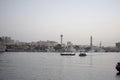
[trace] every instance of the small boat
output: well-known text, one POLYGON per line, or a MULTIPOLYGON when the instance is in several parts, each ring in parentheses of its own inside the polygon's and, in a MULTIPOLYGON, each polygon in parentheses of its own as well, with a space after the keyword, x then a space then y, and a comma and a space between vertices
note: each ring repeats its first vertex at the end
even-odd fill
POLYGON ((116 70, 120 72, 120 62, 118 62, 116 66, 116 70))
POLYGON ((87 56, 85 52, 80 52, 79 56, 87 56))
POLYGON ((73 53, 60 53, 61 56, 74 56, 76 54, 72 52, 73 53))

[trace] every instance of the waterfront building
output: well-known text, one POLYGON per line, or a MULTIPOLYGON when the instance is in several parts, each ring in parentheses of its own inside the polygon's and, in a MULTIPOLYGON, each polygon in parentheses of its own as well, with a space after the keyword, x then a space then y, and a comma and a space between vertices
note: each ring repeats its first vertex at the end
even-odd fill
POLYGON ((117 42, 116 44, 116 48, 120 48, 120 42, 117 42))
POLYGON ((11 37, 4 36, 0 38, 3 38, 1 39, 5 41, 3 42, 7 45, 14 44, 14 40, 12 39, 11 38, 11 37))
POLYGON ((4 52, 6 49, 5 43, 3 39, 0 37, 0 52, 4 52))
POLYGON ((68 52, 72 52, 75 51, 75 50, 72 43, 69 41, 67 43, 67 50, 68 52))
POLYGON ((52 47, 57 45, 58 43, 56 41, 52 41, 46 40, 48 41, 40 41, 30 43, 33 45, 45 46, 52 47))
POLYGON ((55 51, 54 46, 56 46, 58 43, 55 41, 51 41, 47 40, 47 45, 46 46, 48 47, 47 51, 53 51, 51 52, 55 51))

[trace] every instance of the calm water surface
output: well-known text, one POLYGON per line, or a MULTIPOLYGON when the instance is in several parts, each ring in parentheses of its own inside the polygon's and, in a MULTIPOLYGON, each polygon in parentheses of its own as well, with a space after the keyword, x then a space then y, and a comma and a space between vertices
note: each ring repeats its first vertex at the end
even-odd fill
POLYGON ((88 53, 86 57, 80 57, 79 58, 78 53, 74 56, 60 56, 60 54, 58 53, 51 53, 33 52, 7 52, 3 53, 0 53, 0 80, 120 80, 120 76, 115 74, 118 72, 116 71, 115 66, 118 61, 120 61, 120 53, 93 53, 95 54, 88 53))

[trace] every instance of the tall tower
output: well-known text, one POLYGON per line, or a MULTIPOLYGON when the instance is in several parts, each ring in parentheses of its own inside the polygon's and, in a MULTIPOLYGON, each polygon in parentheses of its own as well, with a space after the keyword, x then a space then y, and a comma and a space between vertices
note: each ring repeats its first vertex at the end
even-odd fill
POLYGON ((92 36, 90 36, 90 44, 91 50, 93 45, 92 42, 92 36))
POLYGON ((100 40, 100 45, 99 45, 101 49, 102 44, 100 40))
POLYGON ((61 47, 62 45, 63 39, 63 35, 62 34, 60 35, 61 39, 61 47))

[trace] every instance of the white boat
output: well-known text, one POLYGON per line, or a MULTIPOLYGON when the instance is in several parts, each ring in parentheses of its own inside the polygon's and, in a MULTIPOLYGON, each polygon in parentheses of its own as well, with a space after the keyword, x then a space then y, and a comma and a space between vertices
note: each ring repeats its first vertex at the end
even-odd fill
POLYGON ((79 56, 87 56, 85 52, 80 52, 79 56))

